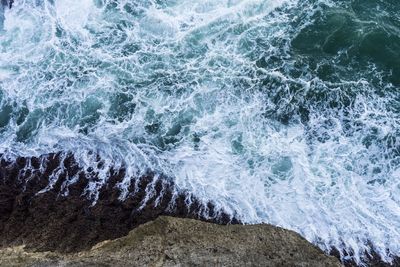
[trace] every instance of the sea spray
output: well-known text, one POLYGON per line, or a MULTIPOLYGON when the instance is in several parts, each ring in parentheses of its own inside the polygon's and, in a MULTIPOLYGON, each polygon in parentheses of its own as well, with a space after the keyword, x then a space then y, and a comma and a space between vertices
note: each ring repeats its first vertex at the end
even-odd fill
POLYGON ((108 182, 107 170, 114 166, 125 166, 127 174, 118 185, 121 200, 128 196, 132 178, 150 170, 172 178, 178 188, 190 191, 202 201, 210 201, 247 223, 266 222, 295 230, 325 250, 335 247, 359 261, 372 246, 385 261, 400 253, 400 197, 400 115, 399 70, 400 62, 400 4, 395 1, 319 1, 299 0, 137 1, 25 1, 17 1, 11 10, 6 11, 5 30, 0 37, 0 141, 1 152, 11 159, 21 155, 32 156, 61 151, 72 152, 82 169, 97 168, 96 157, 105 160, 97 170, 100 178, 87 184, 88 195, 95 203, 99 188, 108 182))

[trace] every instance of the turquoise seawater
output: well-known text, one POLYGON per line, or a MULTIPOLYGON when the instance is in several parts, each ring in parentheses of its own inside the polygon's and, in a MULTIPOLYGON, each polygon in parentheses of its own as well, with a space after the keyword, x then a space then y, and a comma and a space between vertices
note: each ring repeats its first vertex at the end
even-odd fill
POLYGON ((400 256, 400 110, 400 0, 98 0, 21 0, 15 2, 12 9, 0 8, 0 152, 11 158, 20 155, 37 155, 56 151, 73 152, 82 166, 93 166, 98 154, 107 161, 97 169, 102 180, 90 181, 88 189, 95 202, 100 185, 106 183, 109 166, 126 166, 128 175, 121 184, 121 198, 125 198, 132 177, 149 169, 170 176, 180 188, 189 190, 205 202, 210 200, 247 223, 267 222, 294 230, 327 251, 335 247, 352 255, 356 261, 362 261, 362 254, 372 247, 388 262, 395 255, 400 256))

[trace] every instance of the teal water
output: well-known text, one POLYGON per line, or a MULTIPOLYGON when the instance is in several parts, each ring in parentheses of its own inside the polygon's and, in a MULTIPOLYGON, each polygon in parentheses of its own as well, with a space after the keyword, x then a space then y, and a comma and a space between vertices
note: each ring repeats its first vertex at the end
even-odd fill
MULTIPOLYGON (((131 176, 149 169, 169 175, 180 188, 189 190, 204 201, 213 200, 216 204, 248 223, 266 222, 292 229, 326 250, 335 247, 354 255, 354 259, 360 262, 370 243, 386 262, 400 253, 400 96, 400 2, 393 0, 341 0, 155 0, 151 1, 73 0, 36 1, 21 0, 5 11, 4 29, 0 35, 0 152, 12 157, 19 155, 35 155, 57 151, 72 151, 82 166, 92 166, 97 154, 106 160, 106 164, 97 169, 103 179, 90 182, 88 188, 95 202, 100 186, 107 182, 107 172, 111 166, 126 166, 129 174, 120 185, 122 199, 127 195, 131 176)), ((0 10, 0 28, 4 11, 0 10)))

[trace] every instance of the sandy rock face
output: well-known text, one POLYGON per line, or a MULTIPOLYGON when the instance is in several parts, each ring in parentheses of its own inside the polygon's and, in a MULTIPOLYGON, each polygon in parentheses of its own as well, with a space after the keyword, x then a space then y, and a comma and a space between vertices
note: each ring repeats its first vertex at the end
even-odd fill
POLYGON ((101 242, 90 250, 74 254, 60 254, 51 252, 31 253, 27 252, 21 247, 11 248, 0 250, 0 266, 122 266, 237 266, 341 266, 336 258, 327 256, 320 250, 308 242, 299 235, 291 231, 269 225, 233 225, 223 226, 190 219, 184 219, 161 216, 154 221, 144 224, 133 230, 126 236, 115 240, 101 242))

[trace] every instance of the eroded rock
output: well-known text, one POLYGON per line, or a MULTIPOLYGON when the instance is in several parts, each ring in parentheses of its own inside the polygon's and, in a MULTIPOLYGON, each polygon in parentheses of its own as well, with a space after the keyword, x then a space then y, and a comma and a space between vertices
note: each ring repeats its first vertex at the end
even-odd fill
POLYGON ((231 223, 239 223, 236 219, 216 207, 211 203, 203 203, 189 192, 177 190, 172 180, 150 172, 140 177, 133 177, 128 196, 124 199, 120 199, 121 191, 117 185, 126 176, 123 168, 116 170, 110 168, 107 182, 101 186, 96 203, 91 199, 87 190, 88 183, 99 179, 96 172, 84 170, 79 166, 71 154, 56 153, 30 158, 19 157, 12 161, 2 158, 0 164, 0 246, 5 247, 25 244, 27 249, 38 251, 76 252, 89 248, 102 240, 113 239, 126 235, 131 230, 139 225, 152 220, 161 215, 167 215, 190 218, 224 224, 231 223))
POLYGON ((133 230, 126 236, 115 240, 99 243, 90 250, 75 254, 64 255, 57 253, 28 253, 21 247, 10 249, 4 249, 0 251, 0 266, 7 266, 122 266, 272 266, 340 266, 339 261, 335 258, 326 255, 295 232, 268 225, 230 225, 226 226, 203 222, 197 220, 168 217, 161 216, 155 220, 142 225, 133 230))

